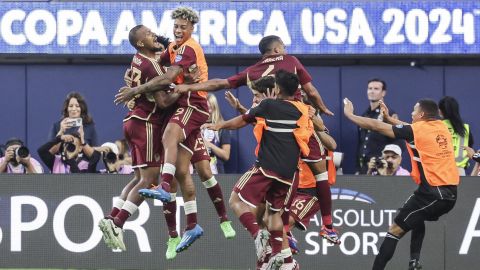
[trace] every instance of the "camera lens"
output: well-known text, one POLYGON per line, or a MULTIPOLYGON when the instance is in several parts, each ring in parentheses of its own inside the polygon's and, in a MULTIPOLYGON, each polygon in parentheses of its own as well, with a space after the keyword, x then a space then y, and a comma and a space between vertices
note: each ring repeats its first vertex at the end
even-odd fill
POLYGON ((75 152, 76 148, 76 146, 72 143, 67 143, 66 142, 65 147, 68 153, 69 152, 75 152))
POLYGON ((115 163, 117 159, 117 155, 116 154, 112 152, 108 152, 105 156, 105 161, 108 163, 115 163))
POLYGON ((15 150, 15 154, 21 158, 27 158, 30 153, 29 154, 29 149, 27 147, 23 146, 20 147, 15 150))
POLYGON ((384 166, 383 159, 384 161, 383 157, 377 157, 375 160, 375 167, 378 169, 382 169, 384 166))

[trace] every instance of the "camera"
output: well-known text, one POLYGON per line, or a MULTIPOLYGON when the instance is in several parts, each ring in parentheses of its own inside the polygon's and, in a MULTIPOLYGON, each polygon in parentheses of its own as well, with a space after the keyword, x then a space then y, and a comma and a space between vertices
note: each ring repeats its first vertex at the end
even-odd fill
POLYGON ((30 153, 28 148, 24 146, 19 146, 21 147, 16 148, 14 154, 14 159, 16 159, 16 155, 17 156, 21 158, 25 158, 28 157, 30 153))
POLYGON ((72 118, 68 121, 68 125, 71 127, 78 127, 82 126, 82 118, 72 118))
POLYGON ((383 161, 384 161, 384 158, 381 156, 377 157, 375 159, 375 168, 380 169, 384 168, 385 165, 383 161))
POLYGON ((75 144, 74 144, 70 142, 66 143, 65 142, 64 146, 67 152, 71 152, 69 153, 75 152, 76 148, 75 144))
POLYGON ((117 156, 116 154, 112 152, 109 152, 104 155, 105 162, 110 163, 115 163, 117 160, 117 156))

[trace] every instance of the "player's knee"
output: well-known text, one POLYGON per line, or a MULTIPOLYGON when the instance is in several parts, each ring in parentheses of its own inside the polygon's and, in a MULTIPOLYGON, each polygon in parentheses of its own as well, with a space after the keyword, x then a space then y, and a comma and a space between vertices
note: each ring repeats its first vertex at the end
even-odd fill
POLYGON ((209 162, 206 160, 202 160, 204 161, 197 162, 195 167, 196 167, 197 172, 202 182, 203 182, 212 178, 213 175, 211 171, 209 162), (204 165, 206 164, 207 166, 204 165))
POLYGON ((390 227, 388 232, 393 235, 399 238, 403 237, 403 236, 406 232, 399 226, 395 223, 393 223, 390 227))

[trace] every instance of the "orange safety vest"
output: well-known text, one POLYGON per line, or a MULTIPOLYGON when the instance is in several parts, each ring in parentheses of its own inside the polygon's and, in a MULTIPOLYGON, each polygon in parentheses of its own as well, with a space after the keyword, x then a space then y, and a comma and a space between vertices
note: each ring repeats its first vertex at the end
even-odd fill
POLYGON ((412 166, 411 176, 417 184, 420 184, 422 175, 424 176, 430 186, 458 185, 460 180, 458 171, 456 165, 452 142, 452 137, 446 125, 441 120, 433 120, 431 121, 419 121, 411 125, 414 135, 414 145, 407 144, 407 148, 411 158, 412 166), (419 169, 421 163, 423 170, 419 169))
MULTIPOLYGON (((200 71, 200 75, 199 80, 200 82, 204 82, 208 80, 208 67, 202 47, 192 38, 191 38, 186 41, 178 48, 174 50, 175 42, 170 42, 168 50, 169 50, 170 60, 171 64, 175 63, 175 58, 176 60, 177 55, 182 55, 184 52, 187 46, 193 49, 195 53, 196 57, 196 64, 200 71)), ((184 83, 183 73, 176 78, 175 83, 180 84, 184 83)), ((198 91, 197 94, 203 97, 207 97, 207 92, 203 91, 198 91)))
POLYGON ((334 152, 329 150, 327 152, 327 158, 326 156, 327 163, 328 181, 328 182, 330 185, 334 185, 336 182, 336 169, 335 165, 333 161, 333 156, 334 152))
MULTIPOLYGON (((297 124, 298 128, 295 128, 293 132, 294 136, 302 154, 308 156, 310 151, 308 143, 310 136, 312 136, 314 128, 313 129, 313 124, 308 115, 308 106, 303 103, 299 101, 288 101, 296 107, 301 113, 301 117, 297 120, 297 124)), ((260 144, 263 133, 267 126, 265 119, 260 117, 256 117, 257 122, 253 130, 253 132, 257 142, 257 146, 255 150, 256 157, 258 153, 260 146, 260 144)))

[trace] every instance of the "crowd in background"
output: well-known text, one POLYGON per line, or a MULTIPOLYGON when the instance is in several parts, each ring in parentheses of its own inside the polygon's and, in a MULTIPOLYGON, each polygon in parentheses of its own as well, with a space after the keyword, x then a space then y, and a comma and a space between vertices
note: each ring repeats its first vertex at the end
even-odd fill
MULTIPOLYGON (((133 173, 128 143, 123 139, 118 139, 111 142, 98 142, 96 129, 94 120, 89 113, 87 103, 80 93, 73 92, 68 94, 62 106, 60 119, 53 123, 46 142, 37 149, 38 155, 47 169, 45 170, 41 163, 31 156, 30 150, 20 138, 12 138, 0 146, 0 173, 110 173, 129 174, 133 173)), ((390 139, 376 132, 358 128, 358 147, 356 153, 344 153, 347 155, 356 155, 356 174, 379 175, 392 175, 405 176, 410 174, 408 170, 401 167, 402 155, 406 149, 404 142, 390 139)), ((460 114, 459 104, 455 98, 446 95, 439 102, 439 116, 448 127, 452 135, 458 170, 461 175, 466 175, 466 170, 472 165, 471 175, 480 176, 479 163, 471 160, 475 160, 478 152, 473 149, 474 139, 469 124, 464 123, 460 114)), ((211 169, 214 174, 225 173, 224 164, 230 159, 231 145, 231 139, 230 132, 226 130, 215 131, 204 129, 203 134, 205 143, 211 158, 211 169)), ((361 115, 383 121, 383 102, 387 92, 387 83, 380 79, 370 79, 367 84, 367 97, 370 105, 361 115)), ((208 102, 210 113, 209 122, 215 123, 224 120, 215 95, 208 95, 208 102)), ((234 109, 246 111, 245 107, 228 91, 225 96, 228 102, 234 109)), ((337 168, 337 173, 341 173, 341 164, 343 157, 343 153, 335 153, 335 164, 337 168)), ((391 107, 388 112, 391 116, 398 119, 398 116, 391 107)))

